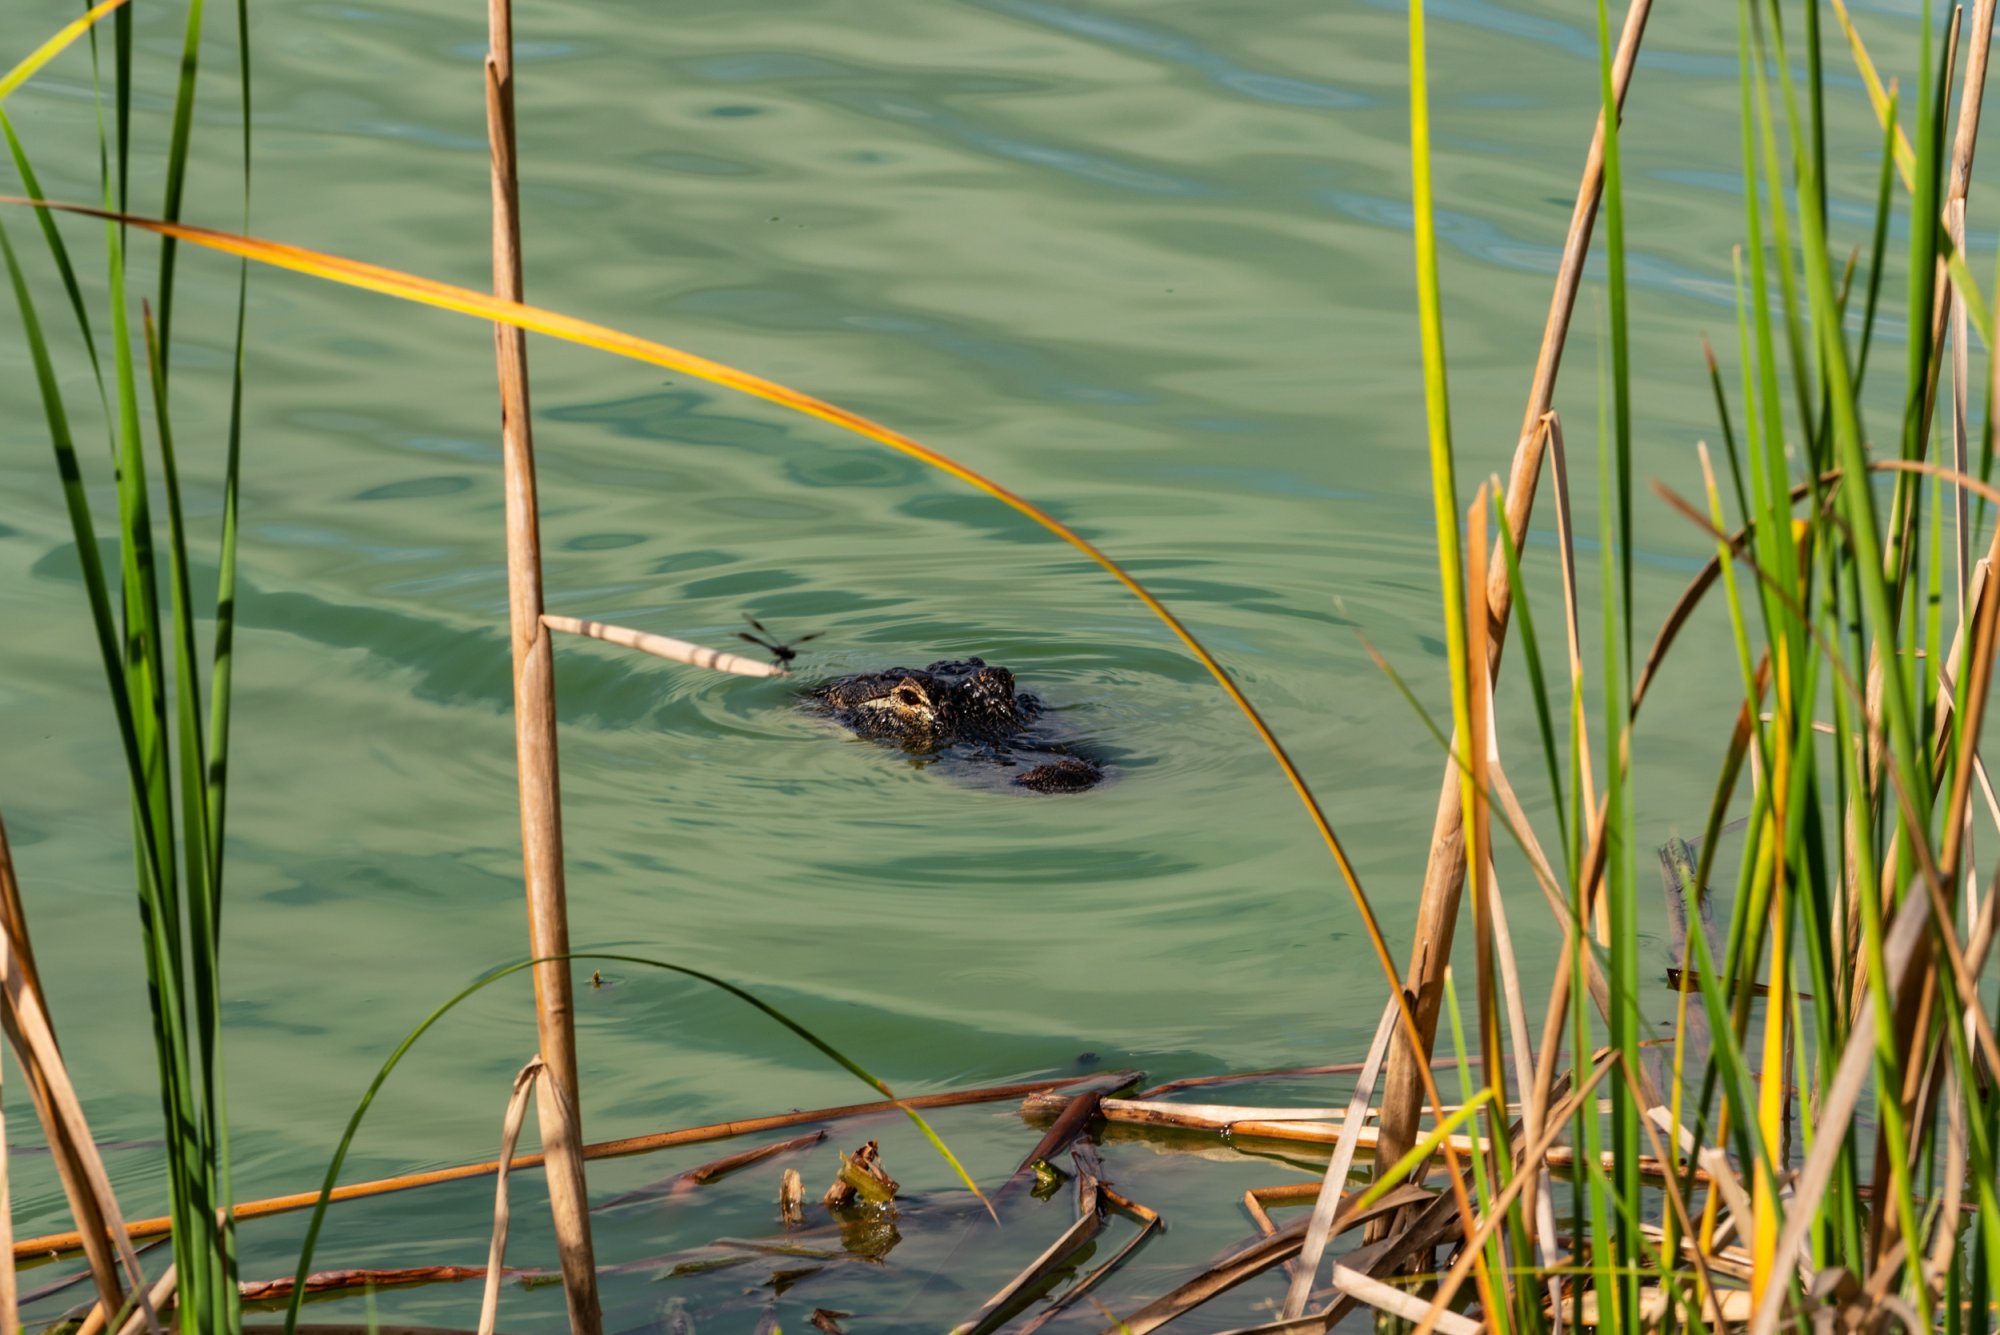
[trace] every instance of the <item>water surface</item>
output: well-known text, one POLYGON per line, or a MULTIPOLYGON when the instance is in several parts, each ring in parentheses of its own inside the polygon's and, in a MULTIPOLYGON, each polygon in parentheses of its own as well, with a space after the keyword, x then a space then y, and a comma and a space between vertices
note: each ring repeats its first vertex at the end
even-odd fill
MULTIPOLYGON (((1410 261, 1403 12, 1376 4, 1126 5, 1010 0, 837 9, 806 3, 638 5, 576 0, 520 6, 520 115, 529 298, 757 371, 891 423, 1036 499, 1129 565, 1209 643, 1282 735, 1342 834, 1401 962, 1441 769, 1435 743, 1366 657, 1364 633, 1446 714, 1410 261)), ((550 608, 721 645, 752 615, 811 642, 796 667, 811 677, 974 653, 1009 666, 1118 772, 1087 797, 1040 799, 959 786, 794 711, 786 683, 722 678, 576 642, 558 650, 571 907, 577 942, 710 969, 786 1007, 906 1092, 1130 1063, 1158 1078, 1358 1057, 1385 992, 1350 895, 1256 736, 1160 624, 1095 568, 1008 510, 900 456, 679 377, 538 341, 532 348, 550 608)), ((264 272, 252 285, 242 616, 227 932, 230 1096, 243 1198, 315 1182, 356 1095, 407 1028, 470 978, 522 955, 491 337, 473 322, 264 272)), ((101 1136, 158 1138, 120 773, 24 347, 0 332, 0 723, 11 762, 0 790, 59 1027, 101 1136)), ((477 286, 488 271, 477 8, 287 0, 257 6, 255 231, 477 286)), ((1450 0, 1431 9, 1442 233, 1463 486, 1506 466, 1597 96, 1592 16, 1545 0, 1450 0)), ((1696 335, 1730 332, 1736 138, 1732 15, 1670 10, 1656 17, 1629 113, 1640 466, 1693 489, 1692 442, 1715 436, 1696 335)), ((593 1139, 864 1097, 861 1087, 744 1007, 674 977, 608 965, 606 987, 578 994, 588 1130, 593 1139)), ((788 1330, 817 1305, 857 1312, 856 1328, 928 1329, 970 1310, 1062 1226, 1057 1203, 992 1241, 949 1207, 949 1175, 901 1124, 839 1130, 882 1137, 894 1175, 947 1213, 910 1227, 887 1267, 828 1271, 777 1299, 788 1330)), ((358 1145, 351 1177, 490 1156, 509 1079, 535 1042, 525 985, 495 988, 449 1020, 393 1080, 358 1145)), ((1211 1163, 1114 1142, 1109 1173, 1173 1225, 1103 1297, 1126 1309, 1249 1230, 1236 1196, 1303 1170, 1209 1147, 1211 1163)), ((1696 826, 1735 681, 1719 637, 1663 680, 1642 736, 1641 830, 1696 826)), ((234 267, 189 254, 180 287, 179 419, 198 521, 213 526, 234 267)), ((491 1200, 483 1182, 341 1210, 321 1247, 321 1266, 477 1263, 491 1200)), ((772 1168, 686 1203, 605 1214, 599 1254, 622 1263, 774 1228, 772 1168)), ((12 102, 51 195, 93 197, 88 62, 72 52, 12 102)), ((605 1281, 614 1330, 684 1317, 739 1330, 766 1262, 700 1279, 623 1272, 605 1281)), ((212 42, 190 217, 234 225, 232 52, 212 42)), ((1648 499, 1639 598, 1655 622, 1706 549, 1648 499)), ((1007 1106, 944 1115, 938 1125, 990 1184, 1033 1143, 1007 1106)), ((1591 285, 1559 404, 1589 459, 1602 288, 1591 285)), ((140 5, 146 134, 163 136, 178 16, 140 5)), ((465 1287, 382 1294, 383 1318, 467 1325, 477 1297, 465 1287)), ((1504 867, 1518 942, 1538 979, 1557 939, 1518 865, 1504 867)), ((66 1226, 46 1161, 25 1158, 14 1185, 18 1231, 66 1226)), ((288 1219, 245 1230, 245 1275, 288 1271, 300 1226, 288 1219)), ((110 1155, 128 1212, 162 1208, 156 1151, 110 1155)), ((560 1329, 559 1292, 508 1291, 506 1329, 560 1329)), ((608 1197, 707 1155, 607 1163, 592 1181, 608 1197)), ((1219 1331, 1266 1312, 1279 1289, 1261 1282, 1189 1324, 1219 1331)), ((548 1260, 540 1205, 516 1209, 519 1264, 548 1260)), ((1524 729, 1509 752, 1532 811, 1547 814, 1524 729)), ((1246 1091, 1245 1097, 1327 1102, 1337 1085, 1246 1091)), ((54 28, 70 11, 38 0, 18 32, 54 28)), ((1872 188, 1873 160, 1838 165, 1857 195, 1872 188)), ((1834 115, 1851 129, 1867 114, 1852 83, 1834 115)), ((834 1169, 830 1146, 805 1164, 816 1190, 834 1169)), ((1906 55, 1877 11, 1884 60, 1906 55)), ((73 360, 72 402, 95 401, 73 360)), ((1595 531, 1594 476, 1578 514, 1595 531)))

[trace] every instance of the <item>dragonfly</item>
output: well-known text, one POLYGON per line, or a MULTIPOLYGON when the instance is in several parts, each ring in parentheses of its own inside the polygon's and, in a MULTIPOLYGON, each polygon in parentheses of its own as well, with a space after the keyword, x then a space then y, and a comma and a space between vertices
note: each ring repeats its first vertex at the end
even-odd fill
POLYGON ((745 620, 758 634, 737 631, 737 638, 762 647, 773 655, 774 662, 780 666, 787 665, 797 657, 797 645, 801 645, 821 636, 825 632, 816 632, 804 636, 789 644, 779 640, 775 634, 753 617, 746 615, 745 620))

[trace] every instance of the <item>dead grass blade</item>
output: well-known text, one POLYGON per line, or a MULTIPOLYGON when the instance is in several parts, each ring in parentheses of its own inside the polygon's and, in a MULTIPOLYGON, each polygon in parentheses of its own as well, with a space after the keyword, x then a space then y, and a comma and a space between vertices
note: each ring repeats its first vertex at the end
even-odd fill
POLYGON ((1393 1004, 1385 1008, 1342 1121, 1341 1134, 1330 1157, 1281 1314, 1287 1320, 1302 1316, 1343 1196, 1343 1190, 1367 1117, 1377 1078, 1395 1028, 1396 1010, 1393 1004))
MULTIPOLYGON (((1492 901, 1494 946, 1500 968, 1516 1085, 1522 1092, 1524 1138, 1532 1144, 1540 1140, 1547 1121, 1547 1109, 1537 1102, 1533 1051, 1530 1042, 1517 960, 1496 876, 1492 901)), ((1535 1251, 1543 1267, 1554 1271, 1556 1252, 1556 1225, 1550 1188, 1551 1176, 1531 1155, 1523 1155, 1519 1172, 1531 1179, 1531 1210, 1535 1251)), ((1561 1279, 1552 1273, 1547 1281, 1551 1304, 1560 1304, 1561 1279)), ((1492 771, 1494 779, 1505 782, 1495 753, 1492 771)), ((1489 1214, 1504 1215, 1504 1211, 1489 1207, 1489 1214)))
POLYGON ((1412 1294, 1358 1272, 1342 1264, 1335 1264, 1335 1285, 1364 1304, 1403 1321, 1423 1321, 1425 1328, 1441 1330, 1447 1335, 1478 1335, 1483 1328, 1480 1323, 1451 1310, 1437 1307, 1412 1294))
POLYGON ((517 1074, 503 1120, 503 1131, 496 1183, 492 1233, 478 1328, 479 1335, 493 1335, 496 1325, 500 1278, 504 1268, 510 1217, 508 1189, 508 1170, 535 1084, 546 1071, 541 1057, 537 1056, 526 1063, 517 1074))
MULTIPOLYGON (((1309 1219, 1302 1218, 1267 1238, 1262 1238, 1223 1256, 1192 1278, 1107 1329, 1102 1335, 1144 1335, 1297 1254, 1302 1244, 1309 1219)), ((1455 1204, 1447 1193, 1442 1198, 1414 1186, 1395 1187, 1364 1212, 1351 1209, 1361 1193, 1350 1193, 1334 1226, 1335 1234, 1406 1206, 1427 1201, 1440 1205, 1455 1224, 1455 1204)))
MULTIPOLYGON (((147 1294, 149 1308, 155 1312, 163 1309, 172 1299, 177 1283, 177 1269, 171 1262, 147 1294)), ((137 1310, 127 1314, 118 1331, 118 1335, 135 1335, 145 1327, 147 1319, 146 1310, 137 1310)), ((87 1335, 81 1329, 77 1335, 87 1335)))
MULTIPOLYGON (((1096 1237, 1106 1223, 1099 1197, 1101 1182, 1095 1152, 1080 1145, 1072 1159, 1077 1169, 1077 1218, 1050 1246, 982 1305, 971 1319, 953 1328, 952 1335, 986 1335, 1009 1320, 1023 1295, 1052 1276, 1078 1249, 1096 1237)), ((1089 1095, 1076 1101, 1081 1106, 1089 1095)))
POLYGON ((550 629, 595 639, 633 649, 675 662, 750 677, 768 677, 788 675, 781 666, 664 636, 599 622, 544 613, 539 620, 550 629))
POLYGON ((1148 1207, 1124 1197, 1108 1185, 1100 1183, 1099 1196, 1105 1203, 1139 1223, 1139 1229, 1123 1247, 1052 1301, 1046 1309, 1021 1329, 1020 1335, 1029 1335, 1090 1292, 1097 1284, 1114 1272, 1142 1245, 1162 1228, 1162 1217, 1148 1207))

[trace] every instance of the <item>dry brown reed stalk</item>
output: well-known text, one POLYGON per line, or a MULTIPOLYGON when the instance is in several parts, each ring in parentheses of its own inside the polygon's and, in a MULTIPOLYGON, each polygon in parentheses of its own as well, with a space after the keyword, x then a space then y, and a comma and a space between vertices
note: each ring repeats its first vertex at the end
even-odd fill
POLYGON ((4 1114, 0 1114, 0 1330, 11 1332, 20 1329, 17 1271, 12 1252, 12 1226, 11 1169, 8 1159, 4 1114))
MULTIPOLYGON (((1078 1076, 1046 1081, 1019 1083, 791 1112, 755 1118, 734 1120, 586 1145, 583 1156, 589 1160, 629 1156, 812 1123, 902 1112, 905 1107, 932 1109, 1013 1100, 1054 1089, 1110 1080, 1131 1084, 1136 1074, 1122 1071, 1104 1076, 1078 1076)), ((494 1174, 502 1165, 494 1160, 339 1186, 329 1196, 335 1202, 369 1197, 494 1174)), ((233 1215, 238 1221, 311 1208, 321 1197, 318 1189, 238 1204, 233 1215)), ((18 1240, 12 1250, 17 1261, 41 1259, 80 1249, 82 1240, 74 1230, 18 1240)), ((121 1230, 130 1238, 161 1237, 171 1233, 171 1218, 159 1217, 135 1221, 121 1230)), ((517 1171, 543 1166, 543 1154, 514 1156, 508 1167, 517 1171)))
MULTIPOLYGON (((44 1137, 50 1148, 67 1201, 78 1228, 101 1301, 116 1305, 124 1300, 104 1216, 63 1121, 57 1114, 39 1066, 26 1059, 26 1042, 11 1006, 0 1008, 0 1017, 9 1040, 23 1058, 21 1066, 44 1137)), ((0 823, 0 928, 11 945, 24 990, 39 999, 43 996, 34 962, 31 943, 4 823, 0 823)), ((51 1026, 49 1044, 59 1052, 51 1026)))
MULTIPOLYGON (((1422 1051, 1401 1042, 1392 1045, 1384 1092, 1385 1161, 1394 1162, 1415 1144, 1423 1094, 1421 1074, 1434 1040, 1466 867, 1461 784, 1454 763, 1448 761, 1434 823, 1409 964, 1402 981, 1413 1000, 1422 1051)), ((1507 522, 1517 550, 1524 548, 1539 478, 1544 420, 1553 408, 1553 395, 1576 294, 1580 284, 1603 182, 1604 122, 1600 111, 1572 214, 1506 490, 1507 522)), ((1612 78, 1614 105, 1622 109, 1650 9, 1650 0, 1630 0, 1613 62, 1612 78)), ((1490 562, 1491 578, 1486 590, 1490 631, 1489 671, 1497 675, 1511 609, 1512 592, 1499 553, 1490 562)), ((1371 1241, 1382 1236, 1380 1226, 1370 1228, 1371 1241)))
MULTIPOLYGON (((177 1284, 177 1268, 171 1261, 147 1293, 147 1305, 154 1313, 164 1309, 173 1299, 177 1284)), ((129 1312, 118 1328, 117 1335, 136 1335, 146 1327, 147 1311, 142 1309, 129 1312)), ((88 1319, 83 1326, 76 1335, 91 1335, 88 1319)))
POLYGON ((121 1311, 127 1297, 108 1256, 114 1249, 137 1293, 139 1308, 150 1330, 159 1335, 159 1327, 152 1305, 144 1297, 145 1279, 125 1231, 118 1205, 56 1042, 36 980, 25 963, 20 947, 26 940, 25 926, 4 828, 0 826, 0 900, 9 904, 5 921, 0 921, 0 989, 5 993, 0 1012, 53 1152, 76 1218, 102 1221, 85 1239, 102 1312, 121 1311))
MULTIPOLYGON (((1145 1131, 1194 1132, 1227 1136, 1233 1140, 1254 1139, 1295 1144, 1336 1146, 1352 1123, 1338 1116, 1339 1109, 1283 1109, 1213 1105, 1188 1105, 1148 1101, 1104 1099, 1099 1107, 1102 1116, 1109 1125, 1145 1131)), ((1665 1177, 1670 1163, 1666 1155, 1640 1155, 1640 1174, 1656 1183, 1665 1177)), ((1553 1146, 1541 1157, 1546 1168, 1563 1171, 1576 1163, 1575 1152, 1566 1146, 1553 1146)), ((1483 1152, 1491 1147, 1486 1137, 1454 1133, 1444 1141, 1461 1153, 1483 1152)), ((1361 1124, 1357 1136, 1359 1148, 1369 1150, 1380 1162, 1379 1128, 1361 1124)), ((1600 1165, 1608 1170, 1615 1161, 1608 1150, 1599 1156, 1600 1165)), ((1708 1174, 1697 1169, 1693 1180, 1706 1184, 1708 1174)), ((1457 1109, 1448 1104, 1447 1113, 1457 1109)))
POLYGON ((478 1327, 479 1335, 493 1335, 496 1323, 500 1280, 503 1273, 510 1218, 508 1187, 509 1166, 525 1117, 529 1098, 538 1080, 546 1072, 542 1057, 536 1056, 526 1063, 517 1074, 503 1119, 503 1131, 495 1185, 493 1225, 478 1327))
POLYGON ((780 666, 669 637, 599 622, 544 613, 540 622, 549 629, 595 639, 633 649, 675 662, 750 677, 767 677, 789 675, 780 666))
MULTIPOLYGON (((523 854, 531 955, 544 961, 533 968, 540 1052, 550 1078, 538 1082, 540 1130, 548 1162, 548 1187, 572 1330, 579 1335, 597 1335, 601 1325, 584 1171, 570 970, 563 860, 557 728, 551 640, 544 623, 539 524, 524 333, 513 325, 494 324, 501 406, 510 621, 523 854)), ((489 48, 485 64, 486 108, 491 159, 494 293, 503 300, 520 302, 523 292, 516 151, 511 0, 488 0, 489 48)))

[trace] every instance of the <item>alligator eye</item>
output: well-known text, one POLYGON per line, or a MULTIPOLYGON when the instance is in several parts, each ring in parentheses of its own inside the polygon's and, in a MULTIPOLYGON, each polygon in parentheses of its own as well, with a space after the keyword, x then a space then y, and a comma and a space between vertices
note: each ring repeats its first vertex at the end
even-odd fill
POLYGON ((927 703, 921 694, 914 686, 904 685, 896 689, 894 696, 898 703, 911 708, 921 708, 927 703))

